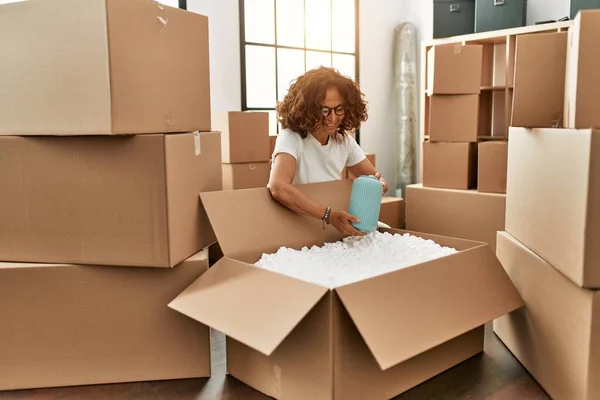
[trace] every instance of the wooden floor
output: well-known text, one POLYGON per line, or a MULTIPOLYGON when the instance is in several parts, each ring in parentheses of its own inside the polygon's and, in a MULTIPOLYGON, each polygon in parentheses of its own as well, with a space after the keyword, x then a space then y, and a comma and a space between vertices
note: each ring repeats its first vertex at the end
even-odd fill
MULTIPOLYGON (((397 397, 393 400, 522 400, 526 399, 543 400, 550 399, 494 334, 490 324, 486 330, 486 341, 484 353, 472 358, 419 386, 397 397)), ((225 374, 224 337, 220 334, 213 331, 213 376, 209 379, 200 379, 77 387, 0 392, 0 400, 104 400, 108 399, 129 400, 262 400, 268 398, 225 374)))

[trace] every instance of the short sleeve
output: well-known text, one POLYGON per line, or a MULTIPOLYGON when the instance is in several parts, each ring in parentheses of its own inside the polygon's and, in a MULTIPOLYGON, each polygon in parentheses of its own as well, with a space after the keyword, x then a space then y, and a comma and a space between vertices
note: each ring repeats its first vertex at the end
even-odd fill
POLYGON ((348 134, 346 137, 347 143, 349 150, 348 158, 346 162, 346 167, 351 167, 363 161, 366 157, 365 153, 355 140, 355 138, 348 134))
POLYGON ((274 151, 272 155, 273 160, 277 154, 281 153, 285 153, 289 154, 298 160, 301 153, 302 141, 301 137, 294 132, 287 129, 282 129, 278 135, 276 141, 274 151))

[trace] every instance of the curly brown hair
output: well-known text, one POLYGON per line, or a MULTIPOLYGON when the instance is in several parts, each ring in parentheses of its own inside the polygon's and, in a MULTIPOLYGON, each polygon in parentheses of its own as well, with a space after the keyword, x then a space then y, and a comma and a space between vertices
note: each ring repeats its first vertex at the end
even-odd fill
POLYGON ((349 78, 341 75, 336 69, 322 66, 307 72, 296 79, 291 85, 283 101, 277 104, 278 119, 283 129, 289 129, 299 134, 303 138, 320 123, 324 121, 321 111, 327 89, 334 87, 338 89, 344 101, 345 114, 341 123, 337 130, 338 134, 342 136, 360 127, 361 123, 366 121, 368 117, 367 110, 367 103, 357 84, 349 78))

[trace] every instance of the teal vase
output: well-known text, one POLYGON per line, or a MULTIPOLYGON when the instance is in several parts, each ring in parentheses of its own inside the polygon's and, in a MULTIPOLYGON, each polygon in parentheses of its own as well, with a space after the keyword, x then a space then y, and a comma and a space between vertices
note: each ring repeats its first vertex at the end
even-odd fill
POLYGON ((349 208, 349 213, 354 216, 358 217, 361 221, 357 223, 352 222, 352 225, 358 230, 364 233, 371 233, 377 229, 383 191, 383 185, 378 179, 373 176, 367 176, 363 175, 355 179, 352 186, 349 208))

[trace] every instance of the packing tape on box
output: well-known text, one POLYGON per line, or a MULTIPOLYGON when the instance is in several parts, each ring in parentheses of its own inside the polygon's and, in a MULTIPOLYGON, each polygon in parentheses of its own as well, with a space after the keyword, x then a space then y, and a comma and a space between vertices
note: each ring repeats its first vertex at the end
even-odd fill
POLYGON ((169 111, 165 114, 164 124, 165 126, 165 132, 172 132, 174 131, 175 123, 175 118, 172 117, 172 113, 173 112, 169 111))
POLYGON ((193 135, 194 137, 194 141, 195 155, 197 156, 201 154, 201 142, 200 133, 199 131, 195 131, 193 135))

